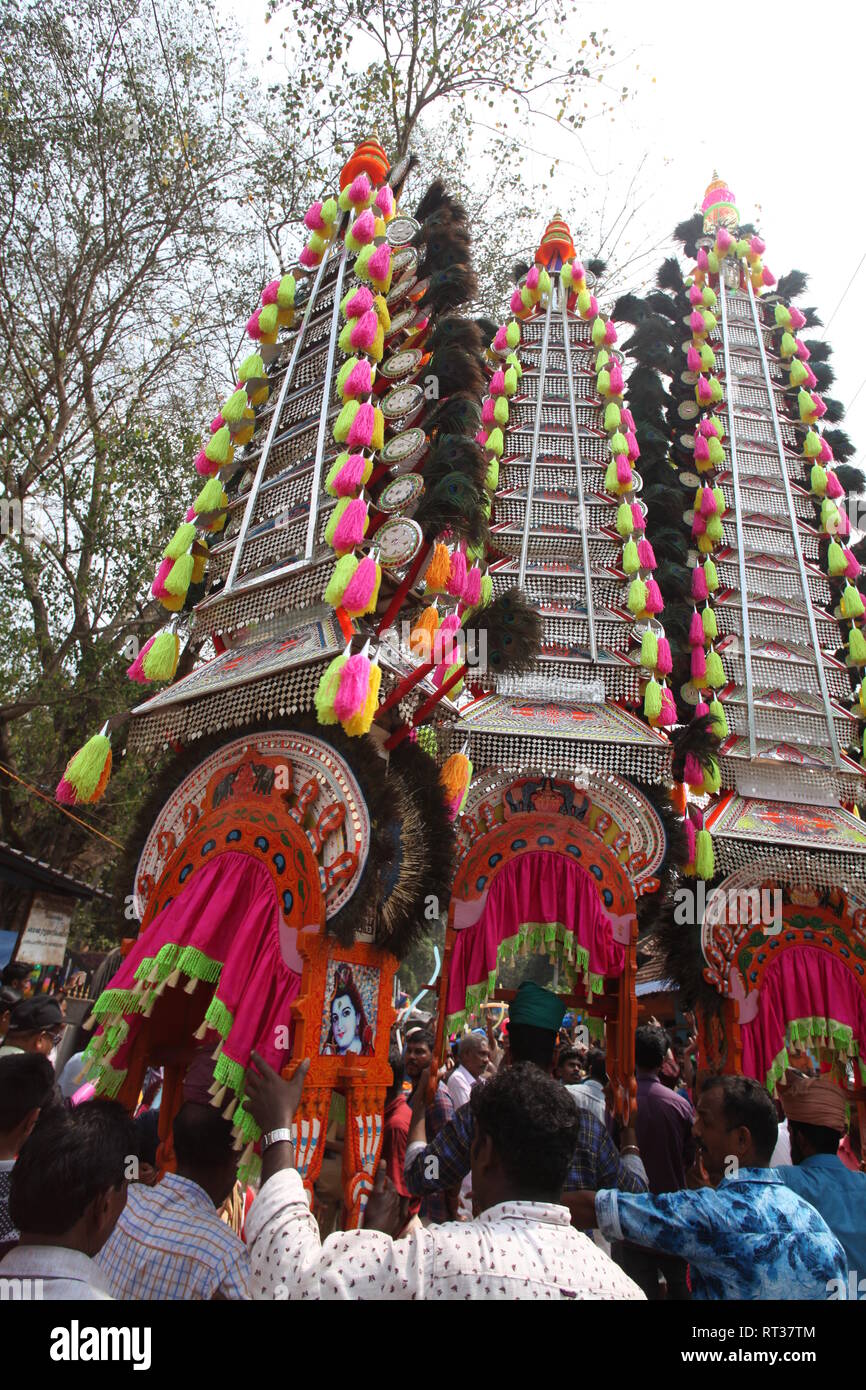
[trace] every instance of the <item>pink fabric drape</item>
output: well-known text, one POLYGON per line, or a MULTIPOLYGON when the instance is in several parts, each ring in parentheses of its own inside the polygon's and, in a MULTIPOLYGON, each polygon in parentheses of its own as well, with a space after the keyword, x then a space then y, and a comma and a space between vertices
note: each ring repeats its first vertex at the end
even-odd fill
POLYGON ((497 965, 497 950, 502 942, 518 935, 522 927, 550 927, 560 923, 574 938, 574 945, 588 951, 588 969, 592 974, 614 976, 623 972, 625 949, 615 941, 610 920, 602 909, 596 883, 581 865, 562 854, 542 850, 528 852, 510 860, 491 883, 482 914, 475 925, 458 933, 451 960, 447 1004, 448 1016, 465 1010, 467 989, 486 981, 497 965))
POLYGON ((848 969, 834 956, 817 948, 805 946, 784 951, 766 970, 760 992, 757 1013, 753 1020, 742 1027, 743 1073, 765 1082, 774 1061, 785 1046, 788 1022, 796 1019, 821 1018, 849 1026, 860 1047, 860 1056, 866 1058, 866 996, 848 969))
MULTIPOLYGON (((229 850, 205 864, 141 935, 110 984, 110 990, 135 988, 135 973, 142 960, 155 958, 164 945, 191 947, 223 965, 214 993, 234 1018, 222 1051, 245 1068, 251 1051, 254 1047, 273 1066, 286 1060, 274 1042, 277 1024, 291 1025, 290 1003, 300 992, 300 975, 284 965, 279 944, 279 910, 274 882, 266 866, 249 855, 229 850)), ((141 1018, 130 1014, 130 1036, 115 1056, 113 1067, 123 1069, 141 1018)))

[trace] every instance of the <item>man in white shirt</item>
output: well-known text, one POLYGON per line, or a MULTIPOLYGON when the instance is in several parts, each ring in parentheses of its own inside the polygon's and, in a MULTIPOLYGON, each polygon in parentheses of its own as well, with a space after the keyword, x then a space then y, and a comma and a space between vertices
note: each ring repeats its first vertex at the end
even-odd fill
POLYGON ((126 1203, 128 1162, 137 1154, 137 1137, 132 1121, 120 1104, 96 1100, 69 1111, 57 1108, 42 1117, 21 1150, 11 1175, 10 1216, 20 1232, 20 1242, 0 1262, 0 1291, 11 1287, 4 1281, 13 1280, 18 1297, 48 1300, 105 1300, 111 1297, 94 1259, 110 1235, 126 1203))
POLYGON ((445 1083, 453 1101, 455 1110, 467 1103, 472 1089, 485 1070, 490 1059, 490 1049, 486 1038, 482 1033, 470 1032, 461 1037, 458 1046, 458 1056, 459 1064, 445 1083))
POLYGON ((309 1063, 303 1061, 290 1082, 285 1082, 256 1053, 248 1075, 246 1105, 265 1133, 262 1187, 247 1222, 254 1297, 284 1299, 331 1299, 456 1300, 492 1298, 515 1299, 642 1299, 642 1293, 614 1263, 571 1226, 568 1212, 559 1199, 576 1143, 580 1115, 563 1088, 530 1064, 512 1066, 470 1093, 475 1125, 471 1159, 473 1196, 480 1215, 474 1222, 437 1224, 395 1241, 378 1226, 390 1226, 388 1207, 398 1205, 381 1170, 367 1208, 367 1228, 333 1233, 323 1244, 294 1163, 291 1126, 309 1063))
POLYGON ((606 1062, 605 1054, 599 1049, 591 1049, 586 1056, 587 1078, 580 1084, 570 1084, 565 1087, 577 1105, 589 1109, 596 1117, 602 1125, 606 1125, 607 1116, 605 1094, 605 1085, 607 1081, 606 1062))

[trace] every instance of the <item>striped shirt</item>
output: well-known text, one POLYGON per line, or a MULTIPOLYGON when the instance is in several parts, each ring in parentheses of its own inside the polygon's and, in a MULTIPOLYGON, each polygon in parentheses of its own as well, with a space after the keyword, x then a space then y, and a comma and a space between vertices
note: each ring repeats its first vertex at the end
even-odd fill
POLYGON ((166 1174, 155 1188, 138 1183, 129 1185, 127 1204, 109 1240, 96 1258, 114 1298, 128 1300, 210 1300, 216 1295, 229 1300, 249 1300, 249 1258, 245 1245, 220 1219, 210 1197, 196 1182, 176 1174, 166 1174))

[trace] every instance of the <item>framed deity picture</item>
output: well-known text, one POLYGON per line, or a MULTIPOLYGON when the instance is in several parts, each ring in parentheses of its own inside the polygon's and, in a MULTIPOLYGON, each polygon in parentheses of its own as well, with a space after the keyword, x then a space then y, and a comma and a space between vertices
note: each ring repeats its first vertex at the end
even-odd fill
POLYGON ((319 1047, 319 1054, 323 1056, 338 1055, 374 1056, 375 1048, 381 971, 379 967, 332 958, 327 965, 319 1047))

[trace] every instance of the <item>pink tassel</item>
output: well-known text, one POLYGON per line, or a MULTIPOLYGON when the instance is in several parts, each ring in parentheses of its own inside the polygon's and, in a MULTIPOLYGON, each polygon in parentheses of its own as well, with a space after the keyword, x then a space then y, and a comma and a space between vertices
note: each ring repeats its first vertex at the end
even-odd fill
POLYGON ((386 183, 379 190, 376 196, 375 205, 385 219, 392 217, 395 207, 395 201, 392 189, 386 183))
POLYGON ((645 570, 655 570, 657 562, 651 543, 646 538, 642 538, 637 544, 638 557, 641 568, 645 570))
POLYGON ((474 565, 469 572, 465 589, 464 588, 463 600, 466 605, 470 607, 475 607, 480 603, 481 595, 481 572, 478 565, 474 565))
POLYGON ((498 329, 493 342, 493 347, 496 352, 504 352, 508 350, 507 333, 507 325, 503 325, 498 329))
POLYGON ((143 660, 155 640, 155 634, 145 644, 140 650, 134 661, 127 669, 126 673, 128 678, 138 683, 145 684, 148 682, 143 670, 143 660))
POLYGON ((709 706, 702 700, 700 700, 695 708, 694 719, 699 719, 705 717, 709 714, 709 706))
POLYGON ((821 397, 813 393, 812 394, 812 400, 814 404, 814 415, 816 419, 821 419, 826 412, 827 406, 821 397))
POLYGON ((342 669, 339 685, 334 704, 334 712, 340 722, 345 722, 363 710, 367 697, 369 686, 371 663, 363 651, 350 657, 342 669))
MULTIPOLYGON (((442 686, 449 663, 442 661, 437 666, 431 676, 431 680, 434 687, 438 689, 442 686)), ((435 644, 435 636, 434 638, 434 646, 435 644)))
POLYGON ((590 297, 590 308, 588 317, 592 319, 598 315, 599 309, 597 298, 592 294, 590 297))
POLYGON ((844 548, 843 552, 845 556, 847 563, 846 577, 850 580, 855 580, 859 575, 861 571, 861 567, 858 561, 854 555, 848 548, 844 548))
POLYGON ((225 423, 225 422, 221 414, 218 414, 212 421, 210 425, 210 430, 211 434, 215 434, 225 423))
POLYGON ((691 752, 686 754, 684 762, 683 781, 692 787, 703 785, 704 777, 703 770, 695 754, 691 752))
POLYGON ((348 190, 348 201, 354 206, 365 203, 369 200, 372 190, 372 186, 367 173, 361 172, 353 181, 348 190))
POLYGON ((574 281, 584 280, 586 272, 582 262, 575 258, 572 263, 572 275, 574 281))
POLYGON ((850 533, 851 528, 849 519, 844 509, 840 509, 839 516, 839 520, 837 526, 837 536, 842 537, 847 537, 850 533))
POLYGON ((361 448, 365 449, 370 447, 375 423, 374 407, 368 402, 360 405, 350 427, 346 443, 349 450, 361 448))
POLYGON ((705 572, 701 566, 697 566, 692 570, 691 583, 691 595, 692 599, 698 602, 707 600, 708 596, 708 591, 705 572))
POLYGON ((619 363, 614 362, 610 369, 609 376, 610 394, 614 396, 618 396, 622 395, 624 388, 624 383, 622 371, 619 363))
POLYGON ((488 438, 488 432, 481 428, 476 434, 474 438, 476 443, 483 447, 486 445, 488 438))
POLYGON ((348 496, 355 497, 363 484, 363 475, 367 461, 362 453, 351 454, 334 481, 334 489, 338 497, 348 496))
POLYGON ((486 397, 483 402, 482 407, 482 425, 491 426, 495 424, 495 400, 491 397, 486 397))
POLYGON ((647 595, 645 607, 647 612, 654 615, 661 613, 664 609, 664 604, 658 584, 653 578, 647 579, 647 595))
POLYGON ((823 436, 821 439, 821 446, 820 459, 823 464, 830 464, 835 462, 834 456, 831 448, 823 436))
MULTIPOLYGON (((662 692, 662 709, 657 721, 658 726, 669 727, 677 724, 678 718, 675 702, 672 693, 665 687, 662 692)), ((657 664, 657 671, 660 669, 657 664)))
POLYGON ((634 431, 635 427, 634 417, 629 409, 623 408, 621 411, 621 426, 628 430, 634 431))
POLYGON ((390 268, 391 258, 391 245, 384 241, 371 256, 367 266, 368 274, 372 280, 382 282, 386 279, 390 268))
POLYGON ((300 264, 307 268, 312 268, 318 265, 320 257, 307 246, 303 246, 298 258, 300 264))
POLYGON ((372 390, 372 372, 370 360, 361 357, 349 374, 343 386, 343 394, 346 399, 355 399, 370 395, 372 390))
POLYGON ((709 447, 707 439, 701 434, 697 434, 695 439, 694 456, 696 461, 709 461, 709 447))
POLYGON ((690 818, 686 818, 684 823, 685 829, 687 848, 687 863, 693 864, 696 857, 696 830, 690 818))
POLYGON ((835 473, 828 471, 826 486, 826 496, 831 499, 837 499, 845 496, 844 490, 835 473))
POLYGON ((718 430, 715 422, 712 417, 704 417, 699 424, 699 432, 705 438, 718 437, 718 430))
POLYGON ((700 372, 701 368, 701 357, 695 346, 689 346, 687 354, 687 367, 690 372, 700 372))
POLYGON ((714 515, 717 511, 717 503, 713 490, 709 487, 704 487, 701 502, 701 513, 705 518, 714 515))
POLYGON ((307 211, 304 217, 304 225, 312 232, 320 232, 324 230, 326 225, 321 215, 323 205, 321 201, 315 201, 307 211))
POLYGON ((197 472, 200 476, 213 476, 219 469, 219 464, 208 459, 204 449, 201 449, 196 457, 194 465, 197 472))
POLYGON ((632 463, 636 462, 640 456, 640 450, 636 436, 633 430, 628 430, 626 436, 628 457, 632 463))
POLYGON ((503 395, 505 390, 504 372, 501 368, 496 370, 491 378, 489 386, 489 392, 491 396, 496 397, 503 395))
POLYGON ((645 530, 646 520, 638 502, 632 502, 631 505, 633 524, 634 529, 641 532, 645 530))
POLYGON ((702 247, 698 249, 697 264, 698 269, 704 272, 708 271, 709 265, 706 249, 702 247))
POLYGON ((520 289, 515 289, 511 296, 510 305, 511 312, 516 315, 524 312, 526 306, 523 303, 520 289))
POLYGON ((539 282, 539 268, 534 264, 529 271, 526 278, 526 287, 531 290, 537 289, 539 282))
POLYGON ((617 332, 616 327, 612 320, 608 320, 605 327, 605 343, 609 346, 614 345, 617 341, 617 332))
POLYGON ((467 582, 467 569, 465 556, 462 551, 458 549, 452 554, 449 580, 447 586, 448 593, 454 597, 461 598, 467 582))
POLYGON ((259 326, 259 321, 260 309, 256 309, 247 322, 246 327, 246 333, 252 339, 257 340, 261 339, 262 335, 259 326))
POLYGON ((811 357, 811 352, 804 342, 798 340, 796 350, 796 354, 799 359, 804 362, 808 362, 811 357))
POLYGON ((351 228, 352 237, 360 245, 366 245, 373 240, 375 233, 375 214, 368 208, 356 218, 351 228))
POLYGON ((697 384, 697 392, 699 401, 705 405, 709 405, 712 401, 712 391, 708 380, 701 374, 697 384))
POLYGON ((360 562, 344 593, 341 606, 351 615, 365 612, 374 592, 378 576, 377 563, 370 555, 366 555, 360 562))
POLYGON ((701 679, 705 677, 706 673, 706 655, 703 646, 696 646, 692 648, 691 657, 691 674, 693 679, 701 679))
POLYGON ((693 307, 701 307, 703 302, 702 295, 702 290, 699 285, 694 284, 690 287, 689 294, 689 301, 693 307))
POLYGON ((766 244, 758 235, 753 235, 750 240, 750 249, 755 256, 762 256, 766 248, 766 244))
POLYGON ((771 287, 776 284, 776 278, 770 270, 765 266, 762 271, 762 283, 767 287, 771 287))
POLYGON ((55 791, 55 799, 59 804, 74 805, 77 801, 77 796, 74 787, 62 777, 55 791))
POLYGON ((460 618, 456 613, 446 615, 442 621, 438 630, 444 635, 449 635, 453 636, 462 626, 460 618))
POLYGON ((813 371, 810 367, 806 366, 806 377, 803 384, 804 384, 805 388, 811 391, 817 384, 817 379, 813 371))
POLYGON ((355 350, 368 351, 375 341, 379 326, 379 322, 375 311, 371 309, 360 318, 352 329, 350 335, 351 346, 355 350))
POLYGON ((733 241, 731 233, 724 227, 719 227, 716 238, 716 244, 719 252, 723 254, 729 249, 733 241))
POLYGON ((361 498, 351 500, 342 515, 336 528, 333 540, 333 549, 339 553, 346 553, 360 546, 364 538, 368 507, 361 498))
POLYGON ((797 331, 806 325, 806 318, 798 308, 790 305, 789 310, 792 330, 797 331))
POLYGON ((617 479, 618 483, 621 487, 625 487, 632 481, 632 469, 627 455, 620 455, 616 457, 617 479))
POLYGON ((280 279, 274 279, 266 285, 261 294, 261 303, 263 307, 276 302, 280 283, 280 279))
POLYGON ((373 307, 374 297, 368 286, 360 285, 346 305, 346 319, 359 318, 373 307))
POLYGON ((706 333, 706 326, 702 315, 698 310, 693 310, 690 316, 690 327, 695 334, 701 335, 706 333))
POLYGON ((185 522, 195 522, 197 515, 194 506, 190 506, 184 518, 185 522))
POLYGON ((671 673, 673 664, 671 649, 668 639, 661 636, 658 640, 658 653, 656 667, 657 674, 665 676, 671 673))
POLYGON ((692 615, 689 631, 689 643, 693 646, 697 645, 704 646, 705 640, 705 636, 700 614, 696 609, 692 615))
POLYGON ((166 596, 165 581, 173 566, 174 561, 170 559, 164 559, 160 564, 151 587, 151 594, 156 598, 162 598, 166 596))
POLYGON ((706 519, 699 513, 695 513, 692 528, 692 535, 696 538, 706 532, 706 519))

